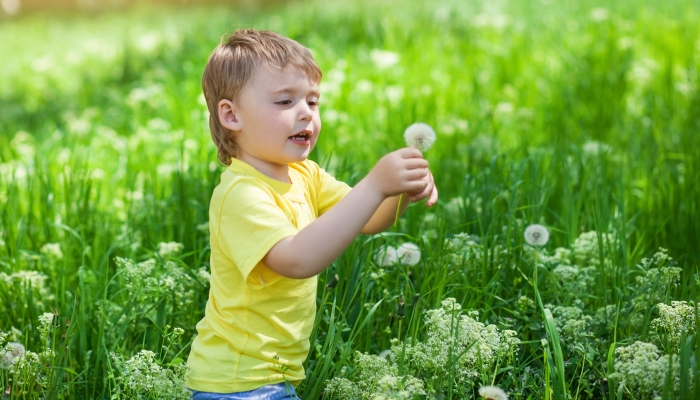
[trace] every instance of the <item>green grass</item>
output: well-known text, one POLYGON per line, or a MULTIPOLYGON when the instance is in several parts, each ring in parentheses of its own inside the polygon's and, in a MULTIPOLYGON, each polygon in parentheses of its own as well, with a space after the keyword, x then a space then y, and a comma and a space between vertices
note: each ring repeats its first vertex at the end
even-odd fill
MULTIPOLYGON (((318 313, 306 380, 298 391, 306 399, 318 398, 330 378, 362 373, 354 351, 378 355, 397 338, 405 345, 427 341, 424 314, 451 296, 466 310, 478 310, 480 322, 516 331, 521 342, 514 356, 482 370, 467 392, 454 393, 459 365, 446 372, 445 397, 474 398, 480 385, 496 383, 516 399, 571 398, 645 398, 629 379, 626 387, 615 376, 615 350, 638 341, 654 343, 663 355, 677 353, 683 375, 670 375, 657 394, 668 398, 692 398, 700 386, 697 377, 697 331, 686 332, 678 350, 668 344, 669 333, 650 324, 659 317, 655 304, 697 300, 700 259, 700 146, 700 6, 690 1, 657 2, 621 0, 602 6, 592 1, 542 2, 391 1, 342 3, 304 2, 261 9, 190 6, 183 8, 139 8, 107 14, 54 16, 35 14, 0 22, 0 240, 0 332, 21 331, 10 339, 39 354, 43 348, 38 319, 45 311, 58 314, 42 367, 35 367, 39 381, 21 386, 8 370, 0 369, 0 386, 13 388, 9 398, 130 398, 112 352, 128 359, 143 349, 154 350, 162 367, 186 355, 207 297, 207 283, 199 274, 208 268, 207 203, 223 168, 217 165, 200 86, 203 64, 223 33, 247 26, 278 31, 311 48, 322 70, 322 135, 311 158, 351 185, 361 179, 382 155, 403 145, 402 130, 415 121, 427 122, 439 133, 437 143, 426 154, 440 191, 440 203, 431 209, 414 204, 389 233, 359 237, 320 278, 318 313), (415 242, 423 255, 419 265, 379 267, 373 257, 381 245, 415 242), (551 239, 538 251, 524 244, 523 229, 533 222, 548 226, 551 239), (167 325, 184 329, 184 335, 161 353, 167 325), (159 242, 182 242, 182 252, 161 258, 157 252, 159 242), (395 64, 382 69, 377 49, 399 55, 395 64), (150 270, 137 280, 118 256, 150 270), (563 265, 577 267, 574 279, 562 279, 563 265), (59 243, 63 257, 52 257, 46 243, 59 243), (662 257, 643 263, 663 246, 673 262, 662 257), (399 296, 405 299, 405 319, 397 319, 399 296), (572 250, 569 256, 552 257, 557 248, 572 250), (332 290, 324 285, 337 273, 339 280, 332 290), (34 280, 17 275, 36 270, 34 280), (174 287, 162 283, 175 275, 174 287), (582 232, 598 232, 577 241, 582 232), (138 264, 155 257, 155 264, 138 264)), ((415 361, 401 357, 405 377, 415 361)))

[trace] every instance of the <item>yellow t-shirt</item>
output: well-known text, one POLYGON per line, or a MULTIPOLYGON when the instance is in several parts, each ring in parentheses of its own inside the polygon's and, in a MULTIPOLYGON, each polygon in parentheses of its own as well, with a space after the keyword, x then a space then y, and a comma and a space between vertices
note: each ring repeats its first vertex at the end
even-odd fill
POLYGON ((290 165, 289 174, 291 185, 268 177, 242 161, 233 159, 213 193, 210 205, 211 287, 204 318, 196 325, 198 333, 193 342, 187 364, 189 368, 185 382, 190 389, 210 392, 227 393, 247 391, 266 385, 287 381, 298 382, 306 378, 302 364, 309 352, 309 339, 315 317, 317 278, 291 279, 278 275, 261 262, 269 250, 282 239, 293 235, 320 216, 346 195, 351 188, 344 183, 336 180, 310 160, 290 165), (287 366, 282 376, 281 363, 287 366))

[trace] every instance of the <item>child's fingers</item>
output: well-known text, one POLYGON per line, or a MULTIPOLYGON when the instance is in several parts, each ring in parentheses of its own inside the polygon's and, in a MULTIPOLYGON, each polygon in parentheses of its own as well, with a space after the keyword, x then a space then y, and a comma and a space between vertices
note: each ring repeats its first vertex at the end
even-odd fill
POLYGON ((422 158, 422 152, 416 148, 411 146, 412 147, 409 147, 398 150, 398 153, 404 158, 422 158))
POLYGON ((428 174, 427 169, 425 168, 417 168, 415 169, 409 169, 405 171, 403 175, 406 180, 413 181, 424 180, 424 179, 428 174))
POLYGON ((430 207, 435 204, 438 200, 438 191, 436 187, 434 185, 430 197, 426 203, 426 207, 430 207))
POLYGON ((422 180, 425 182, 425 186, 418 191, 414 192, 409 192, 411 202, 419 201, 429 197, 433 190, 434 186, 431 181, 422 180))
POLYGON ((411 159, 407 159, 403 161, 403 164, 405 168, 410 170, 417 169, 422 169, 426 171, 429 165, 429 164, 426 160, 417 158, 413 158, 411 159))

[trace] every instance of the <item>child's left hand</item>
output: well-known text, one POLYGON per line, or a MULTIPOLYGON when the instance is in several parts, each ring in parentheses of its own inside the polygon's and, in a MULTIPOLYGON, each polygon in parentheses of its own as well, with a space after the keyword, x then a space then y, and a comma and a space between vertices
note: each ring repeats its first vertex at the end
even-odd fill
POLYGON ((415 202, 428 198, 428 201, 426 202, 426 206, 429 207, 433 205, 437 202, 438 198, 438 191, 435 185, 433 176, 431 172, 426 168, 427 173, 423 179, 427 184, 424 190, 417 192, 411 192, 407 193, 411 202, 415 202))

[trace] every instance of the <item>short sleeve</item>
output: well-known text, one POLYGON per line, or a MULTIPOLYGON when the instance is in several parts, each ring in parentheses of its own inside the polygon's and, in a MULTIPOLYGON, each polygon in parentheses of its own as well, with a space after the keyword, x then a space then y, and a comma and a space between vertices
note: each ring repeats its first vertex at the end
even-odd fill
POLYGON ((232 183, 222 195, 218 226, 216 231, 218 244, 225 255, 231 259, 251 288, 260 288, 272 283, 281 277, 262 263, 262 260, 273 246, 284 238, 295 235, 298 231, 285 212, 286 204, 275 196, 272 191, 258 185, 249 184, 243 180, 232 183))
POLYGON ((344 197, 352 188, 344 182, 338 180, 321 168, 316 166, 317 170, 315 176, 315 180, 316 192, 318 196, 318 208, 319 216, 323 214, 344 197))

